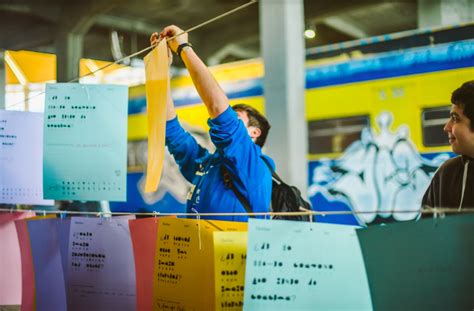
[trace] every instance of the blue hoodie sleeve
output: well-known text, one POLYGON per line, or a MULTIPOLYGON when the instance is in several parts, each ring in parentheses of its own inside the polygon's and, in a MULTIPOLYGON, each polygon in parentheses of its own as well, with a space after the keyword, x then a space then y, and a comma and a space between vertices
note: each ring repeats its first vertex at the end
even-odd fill
POLYGON ((207 150, 199 145, 193 137, 181 127, 177 117, 166 122, 166 145, 173 156, 180 169, 181 172, 188 181, 192 183, 194 175, 198 168, 197 159, 207 157, 209 154, 207 150))

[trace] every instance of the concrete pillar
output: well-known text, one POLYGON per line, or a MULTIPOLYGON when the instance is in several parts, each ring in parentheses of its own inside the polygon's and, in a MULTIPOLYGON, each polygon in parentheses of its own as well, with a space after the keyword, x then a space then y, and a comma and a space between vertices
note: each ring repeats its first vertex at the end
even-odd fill
POLYGON ((56 40, 56 50, 57 78, 57 82, 67 82, 79 77, 79 62, 82 57, 83 49, 83 39, 84 35, 82 33, 62 32, 57 35, 56 40))
POLYGON ((58 32, 55 39, 57 62, 57 82, 67 82, 79 77, 79 63, 83 53, 83 40, 85 35, 93 25, 97 16, 108 11, 125 0, 84 0, 82 1, 64 5, 61 17, 58 23, 58 32))
POLYGON ((307 160, 308 144, 307 126, 305 118, 305 72, 304 33, 304 10, 303 0, 259 0, 261 47, 262 54, 265 67, 264 90, 266 113, 272 126, 266 145, 266 152, 276 161, 278 174, 289 183, 298 187, 306 197, 308 166, 307 160))
POLYGON ((472 21, 474 18, 474 1, 470 0, 418 0, 418 27, 421 28, 441 26, 445 26, 455 24, 472 21))

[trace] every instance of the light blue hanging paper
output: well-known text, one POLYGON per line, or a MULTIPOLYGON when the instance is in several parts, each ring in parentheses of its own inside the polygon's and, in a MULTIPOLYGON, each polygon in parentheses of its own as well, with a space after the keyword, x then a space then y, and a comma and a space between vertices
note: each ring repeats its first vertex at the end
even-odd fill
POLYGON ((47 84, 45 99, 44 134, 44 172, 43 185, 45 198, 60 200, 94 200, 126 201, 127 127, 128 88, 124 86, 109 85, 61 84, 47 84))
POLYGON ((372 310, 370 293, 361 251, 354 227, 326 224, 307 223, 288 221, 270 221, 249 219, 244 306, 244 310, 372 310))

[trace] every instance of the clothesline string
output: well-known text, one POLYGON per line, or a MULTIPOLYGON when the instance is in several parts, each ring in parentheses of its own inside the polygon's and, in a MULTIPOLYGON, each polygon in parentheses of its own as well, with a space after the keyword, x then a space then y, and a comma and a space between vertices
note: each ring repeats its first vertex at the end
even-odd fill
MULTIPOLYGON (((310 215, 319 216, 342 215, 366 215, 381 213, 378 211, 315 211, 293 212, 275 212, 233 213, 172 213, 150 212, 100 212, 78 211, 43 210, 27 210, 12 208, 0 208, 0 212, 34 212, 38 214, 65 214, 84 215, 107 216, 133 215, 144 216, 192 216, 196 217, 223 216, 299 216, 306 216, 310 215)), ((441 214, 474 213, 474 208, 467 208, 460 211, 456 209, 446 208, 424 208, 420 210, 412 210, 398 211, 382 212, 385 214, 411 213, 432 214, 441 214)))
MULTIPOLYGON (((257 3, 257 0, 251 0, 251 1, 215 17, 205 21, 199 24, 181 32, 172 37, 168 38, 167 42, 174 39, 179 36, 192 31, 200 28, 222 18, 232 14, 245 8, 253 4, 257 3)), ((115 61, 101 67, 82 76, 80 76, 69 81, 66 83, 73 83, 78 81, 83 78, 93 75, 100 71, 104 70, 109 67, 113 65, 117 64, 123 61, 137 56, 148 51, 156 46, 158 44, 154 44, 147 47, 139 51, 129 55, 123 57, 115 61)), ((43 91, 35 95, 25 99, 9 107, 15 107, 19 105, 27 102, 46 93, 43 91)))

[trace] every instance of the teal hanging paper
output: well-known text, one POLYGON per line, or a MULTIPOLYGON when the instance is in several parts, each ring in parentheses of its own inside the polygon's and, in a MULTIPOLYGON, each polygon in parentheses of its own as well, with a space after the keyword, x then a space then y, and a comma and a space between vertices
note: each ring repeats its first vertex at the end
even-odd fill
POLYGON ((244 310, 372 310, 370 294, 361 251, 354 227, 326 224, 322 224, 286 221, 270 221, 249 219, 244 304, 244 310))
POLYGON ((474 215, 466 214, 441 218, 390 224, 386 226, 372 226, 366 229, 357 230, 364 258, 372 296, 374 310, 472 310, 474 306, 474 297, 473 293, 474 283, 474 215))
POLYGON ((61 84, 47 84, 45 99, 44 134, 44 166, 43 185, 45 198, 60 200, 90 200, 126 201, 127 127, 128 88, 124 86, 109 85, 61 84))

